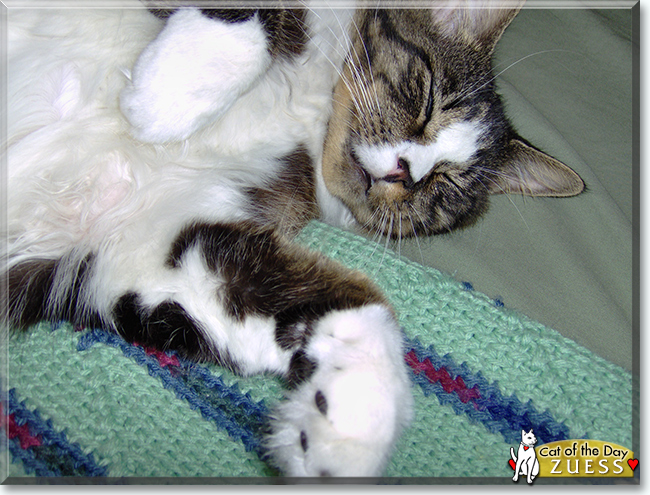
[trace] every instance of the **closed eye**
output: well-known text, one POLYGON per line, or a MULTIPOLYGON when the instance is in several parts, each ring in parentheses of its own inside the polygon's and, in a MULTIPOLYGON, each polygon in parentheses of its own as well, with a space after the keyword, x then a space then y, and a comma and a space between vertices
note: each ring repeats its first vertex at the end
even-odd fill
POLYGON ((427 126, 432 118, 434 102, 434 93, 433 78, 432 76, 428 94, 427 103, 426 103, 424 120, 423 122, 414 133, 415 136, 422 136, 425 131, 427 126))

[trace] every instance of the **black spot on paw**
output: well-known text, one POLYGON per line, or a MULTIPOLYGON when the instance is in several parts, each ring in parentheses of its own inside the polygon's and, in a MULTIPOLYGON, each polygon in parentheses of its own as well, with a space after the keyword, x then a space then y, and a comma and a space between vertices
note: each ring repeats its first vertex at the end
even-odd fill
POLYGON ((310 360, 302 350, 298 350, 292 357, 289 366, 289 371, 286 378, 287 380, 287 386, 292 389, 295 388, 302 383, 310 378, 316 369, 316 363, 310 360))
POLYGON ((327 415, 328 406, 327 401, 323 393, 319 390, 318 390, 315 395, 315 402, 318 409, 321 414, 326 415, 327 415))
POLYGON ((301 431, 300 436, 300 441, 303 452, 306 452, 308 448, 308 441, 306 433, 303 431, 301 431))
POLYGON ((320 477, 330 477, 332 476, 330 472, 326 470, 322 470, 320 473, 320 477))

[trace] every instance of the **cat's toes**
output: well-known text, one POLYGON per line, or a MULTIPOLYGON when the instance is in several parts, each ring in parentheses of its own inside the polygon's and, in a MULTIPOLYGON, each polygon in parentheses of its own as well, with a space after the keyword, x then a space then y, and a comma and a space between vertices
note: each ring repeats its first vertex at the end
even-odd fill
POLYGON ((274 461, 283 472, 290 476, 378 476, 382 474, 397 438, 410 419, 412 412, 410 385, 404 367, 400 335, 392 317, 385 308, 375 306, 340 313, 328 317, 320 324, 307 349, 307 356, 317 364, 314 373, 277 408, 267 446, 274 461))
POLYGON ((237 99, 270 65, 270 57, 263 28, 256 19, 234 24, 206 18, 196 9, 182 9, 170 17, 165 27, 154 41, 145 48, 135 65, 126 86, 120 96, 120 109, 132 126, 131 133, 142 141, 156 143, 182 140, 222 116, 237 99))

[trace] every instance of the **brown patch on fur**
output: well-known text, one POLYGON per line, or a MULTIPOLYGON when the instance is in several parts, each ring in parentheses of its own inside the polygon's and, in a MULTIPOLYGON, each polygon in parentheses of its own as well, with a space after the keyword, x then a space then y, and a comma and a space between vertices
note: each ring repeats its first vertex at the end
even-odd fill
POLYGON ((152 308, 146 308, 136 293, 129 292, 122 295, 113 307, 112 311, 116 331, 128 342, 165 351, 173 350, 185 357, 196 361, 216 363, 236 371, 237 363, 231 359, 226 350, 220 352, 213 347, 205 337, 203 329, 185 310, 180 304, 172 301, 164 302, 152 308))
POLYGON ((191 247, 201 248, 208 269, 218 274, 225 281, 219 295, 226 310, 235 320, 243 321, 249 316, 274 317, 276 322, 276 339, 283 349, 302 348, 310 336, 312 323, 330 311, 350 309, 370 304, 389 305, 381 292, 365 275, 348 269, 321 255, 295 245, 269 228, 262 228, 250 222, 242 222, 235 224, 195 224, 187 228, 179 235, 172 248, 167 263, 171 268, 180 266, 185 251, 191 247))
POLYGON ((6 302, 6 312, 3 316, 7 322, 18 329, 24 329, 44 319, 50 321, 67 320, 76 325, 101 326, 102 321, 98 313, 87 308, 81 295, 93 265, 93 255, 88 255, 75 262, 74 257, 69 256, 54 260, 48 259, 36 259, 23 262, 11 268, 7 274, 8 292, 6 302))
POLYGON ((303 350, 298 350, 293 355, 290 361, 289 367, 289 371, 286 377, 287 388, 294 389, 299 385, 310 378, 313 374, 317 367, 316 363, 309 359, 303 350))
POLYGON ((258 188, 248 191, 252 201, 253 216, 260 225, 272 225, 280 232, 290 237, 294 236, 311 220, 316 218, 319 213, 315 191, 315 178, 311 159, 305 148, 300 148, 283 159, 283 168, 274 180, 265 188, 258 188))
POLYGON ((306 28, 305 22, 306 18, 306 9, 260 9, 259 13, 260 19, 270 39, 270 52, 273 57, 281 56, 286 57, 298 55, 302 52, 307 41, 306 28))
POLYGON ((10 269, 8 276, 8 309, 7 314, 9 322, 18 327, 23 329, 43 319, 45 315, 45 307, 50 294, 57 264, 57 260, 34 260, 24 262, 10 269))
MULTIPOLYGON (((333 113, 330 119, 324 144, 322 174, 329 191, 335 196, 350 201, 355 198, 362 199, 366 188, 359 183, 363 175, 357 170, 353 177, 349 177, 352 171, 349 165, 343 156, 345 143, 348 141, 350 132, 349 125, 358 126, 354 113, 354 100, 349 85, 340 80, 334 89, 333 98, 333 113)), ((342 77, 347 80, 351 80, 350 68, 346 65, 342 77)))

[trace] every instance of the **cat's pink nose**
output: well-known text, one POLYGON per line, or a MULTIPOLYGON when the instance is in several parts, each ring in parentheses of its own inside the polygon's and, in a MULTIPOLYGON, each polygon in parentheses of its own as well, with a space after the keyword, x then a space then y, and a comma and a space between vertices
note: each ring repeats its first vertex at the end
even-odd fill
POLYGON ((397 161, 396 167, 390 172, 386 175, 380 179, 387 182, 403 182, 407 186, 413 185, 413 181, 410 172, 410 166, 409 162, 405 159, 400 157, 397 161))

